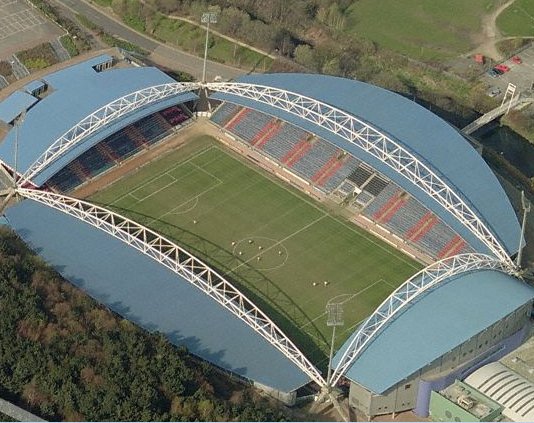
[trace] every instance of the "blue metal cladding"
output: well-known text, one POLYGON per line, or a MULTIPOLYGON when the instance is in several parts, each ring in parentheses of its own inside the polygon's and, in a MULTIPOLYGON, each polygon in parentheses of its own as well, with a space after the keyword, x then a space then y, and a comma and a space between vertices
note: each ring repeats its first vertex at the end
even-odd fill
POLYGON ((185 345, 193 354, 244 377, 284 392, 289 392, 309 382, 310 378, 280 352, 247 325, 207 295, 157 262, 112 236, 75 218, 31 200, 24 201, 8 209, 6 213, 10 226, 37 252, 65 278, 114 311, 150 331, 158 331, 166 335, 171 342, 177 345, 185 345))
MULTIPOLYGON (((482 270, 458 275, 446 281, 424 294, 385 327, 367 347, 346 373, 347 377, 374 392, 381 394, 396 384, 497 322, 527 303, 534 298, 534 288, 512 276, 493 270, 482 270)), ((333 361, 337 365, 356 331, 337 352, 333 361)))
MULTIPOLYGON (((94 71, 93 66, 102 62, 107 56, 100 56, 48 75, 41 79, 48 84, 48 94, 28 111, 19 131, 18 168, 23 174, 38 157, 70 128, 101 107, 119 98, 139 90, 153 86, 176 82, 164 73, 154 67, 140 67, 111 69, 101 72, 94 71)), ((124 126, 133 115, 138 119, 170 105, 186 102, 197 98, 196 94, 184 93, 143 108, 123 118, 124 126)), ((12 166, 15 131, 11 130, 0 145, 0 159, 12 166)), ((104 138, 109 132, 105 128, 83 143, 84 147, 65 154, 64 165, 71 161, 84 151, 104 138)), ((59 169, 52 166, 50 171, 46 172, 36 180, 40 184, 59 169)), ((120 129, 120 123, 115 128, 120 129)), ((4 103, 0 103, 0 109, 4 103)))

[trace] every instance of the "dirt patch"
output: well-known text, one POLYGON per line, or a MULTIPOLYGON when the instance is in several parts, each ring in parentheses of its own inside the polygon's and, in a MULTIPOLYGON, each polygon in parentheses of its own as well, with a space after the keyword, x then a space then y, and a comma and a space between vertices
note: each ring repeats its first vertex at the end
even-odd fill
POLYGON ((481 20, 482 32, 476 36, 473 37, 473 41, 479 45, 471 52, 468 54, 479 53, 489 57, 498 62, 502 60, 503 58, 496 45, 503 38, 496 24, 497 17, 507 8, 513 4, 515 0, 508 0, 492 12, 489 14, 483 15, 481 20))

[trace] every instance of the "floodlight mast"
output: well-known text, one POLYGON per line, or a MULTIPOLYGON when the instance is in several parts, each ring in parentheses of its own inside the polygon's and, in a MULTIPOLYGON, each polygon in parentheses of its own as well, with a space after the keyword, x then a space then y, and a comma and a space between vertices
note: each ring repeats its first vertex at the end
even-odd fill
POLYGON ((526 199, 524 192, 525 191, 521 191, 521 202, 523 210, 523 214, 521 230, 518 247, 518 252, 516 260, 516 264, 517 268, 521 269, 521 263, 523 248, 523 241, 525 234, 526 223, 527 215, 531 210, 531 205, 530 201, 526 199))
POLYGON ((333 357, 336 327, 344 325, 343 314, 343 303, 334 303, 329 300, 326 306, 327 318, 327 326, 332 327, 332 338, 330 348, 326 385, 328 387, 330 387, 330 381, 332 373, 332 361, 333 357))
POLYGON ((212 12, 207 12, 202 14, 201 23, 206 23, 206 31, 205 46, 203 66, 202 79, 202 83, 206 83, 206 75, 207 55, 209 39, 209 27, 210 23, 217 24, 217 14, 212 12))
POLYGON ((19 132, 20 126, 23 122, 25 117, 25 109, 16 117, 14 121, 15 131, 14 155, 14 160, 13 183, 13 188, 15 189, 17 188, 18 162, 18 154, 19 132))

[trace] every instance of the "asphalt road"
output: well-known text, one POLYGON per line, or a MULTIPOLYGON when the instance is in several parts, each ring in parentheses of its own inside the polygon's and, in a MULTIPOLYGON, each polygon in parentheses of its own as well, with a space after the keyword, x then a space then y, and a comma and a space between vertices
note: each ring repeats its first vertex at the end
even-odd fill
MULTIPOLYGON (((198 57, 158 42, 148 37, 137 32, 132 29, 108 16, 104 13, 82 0, 56 0, 57 4, 65 6, 75 12, 84 15, 90 20, 104 29, 108 33, 133 43, 152 53, 151 58, 154 62, 170 68, 187 72, 200 80, 202 75, 203 60, 198 57)), ((215 76, 219 76, 225 79, 231 79, 246 73, 246 71, 221 64, 216 62, 208 61, 207 66, 206 76, 208 80, 212 80, 215 76)))

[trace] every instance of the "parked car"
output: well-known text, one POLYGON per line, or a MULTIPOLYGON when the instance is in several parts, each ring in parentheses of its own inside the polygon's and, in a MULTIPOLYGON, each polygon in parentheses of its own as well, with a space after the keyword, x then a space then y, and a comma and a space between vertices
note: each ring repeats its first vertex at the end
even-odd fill
POLYGON ((494 78, 498 77, 501 73, 500 73, 493 68, 491 69, 490 69, 486 72, 490 77, 494 78))
POLYGON ((512 60, 513 63, 517 64, 521 64, 522 62, 522 61, 521 57, 516 55, 517 56, 513 56, 511 60, 512 60))
POLYGON ((505 73, 509 71, 510 69, 510 67, 506 65, 502 64, 499 64, 494 67, 497 71, 502 71, 500 72, 505 73))

